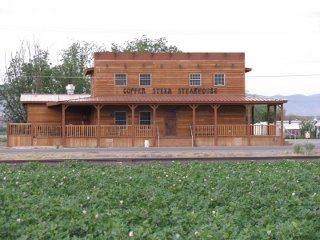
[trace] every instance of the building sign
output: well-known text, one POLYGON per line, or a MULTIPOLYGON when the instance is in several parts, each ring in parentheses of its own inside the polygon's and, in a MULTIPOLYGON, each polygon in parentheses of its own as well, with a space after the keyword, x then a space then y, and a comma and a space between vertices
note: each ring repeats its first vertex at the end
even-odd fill
MULTIPOLYGON (((217 92, 217 88, 200 88, 196 87, 190 88, 179 88, 177 89, 157 87, 158 88, 152 88, 152 89, 151 93, 159 95, 160 94, 165 95, 169 95, 174 93, 183 95, 200 94, 216 94, 217 92)), ((138 87, 134 88, 124 88, 123 90, 123 94, 146 94, 146 90, 145 88, 141 88, 138 87)))

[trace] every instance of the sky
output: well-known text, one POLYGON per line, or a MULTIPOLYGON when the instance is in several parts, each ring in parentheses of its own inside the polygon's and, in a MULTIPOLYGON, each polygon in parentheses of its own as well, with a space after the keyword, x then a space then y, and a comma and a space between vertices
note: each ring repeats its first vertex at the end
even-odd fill
POLYGON ((53 64, 58 64, 58 54, 75 42, 84 41, 103 44, 110 50, 111 43, 123 44, 127 41, 146 36, 153 39, 165 37, 170 45, 174 45, 184 52, 245 52, 246 66, 253 70, 246 74, 246 89, 248 93, 268 96, 302 94, 307 95, 320 94, 320 0, 314 0, 218 0, 164 0, 160 1, 140 0, 118 0, 114 1, 98 0, 85 1, 81 0, 2 0, 0 7, 0 79, 4 74, 12 53, 19 50, 22 42, 38 43, 41 48, 49 51, 53 64))

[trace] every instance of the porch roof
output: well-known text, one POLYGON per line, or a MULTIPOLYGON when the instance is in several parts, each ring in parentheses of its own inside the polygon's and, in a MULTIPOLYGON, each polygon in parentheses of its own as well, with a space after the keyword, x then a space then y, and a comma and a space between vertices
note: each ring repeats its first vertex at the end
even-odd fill
POLYGON ((287 102, 287 100, 270 98, 263 97, 245 96, 223 95, 125 95, 119 96, 111 96, 89 97, 83 98, 73 99, 62 101, 55 101, 47 102, 47 106, 61 105, 59 104, 74 105, 90 105, 94 104, 111 105, 138 104, 146 104, 169 105, 197 104, 201 105, 206 104, 222 104, 226 105, 237 104, 282 104, 287 102))

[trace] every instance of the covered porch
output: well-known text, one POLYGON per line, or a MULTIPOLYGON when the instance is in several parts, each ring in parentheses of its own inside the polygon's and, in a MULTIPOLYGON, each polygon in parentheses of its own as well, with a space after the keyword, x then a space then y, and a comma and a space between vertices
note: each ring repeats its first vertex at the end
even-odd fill
POLYGON ((244 97, 236 97, 208 99, 204 96, 185 96, 177 98, 173 96, 159 96, 155 99, 148 97, 136 96, 132 98, 118 98, 112 97, 88 98, 56 103, 47 103, 48 107, 53 107, 61 106, 61 122, 53 123, 27 123, 21 124, 9 123, 7 130, 7 143, 8 147, 19 146, 53 146, 76 147, 139 147, 147 145, 151 147, 194 146, 221 146, 244 145, 279 145, 284 144, 283 127, 283 120, 284 116, 283 101, 278 100, 260 99, 244 97), (267 108, 266 125, 258 125, 253 123, 253 108, 255 104, 264 104, 267 108), (114 111, 119 108, 128 113, 125 117, 126 122, 114 122, 114 111), (140 121, 139 114, 147 111, 151 112, 147 122, 140 121), (277 117, 280 121, 280 125, 276 125, 277 117), (74 118, 76 111, 79 116, 74 118), (82 118, 86 121, 78 121, 82 118))

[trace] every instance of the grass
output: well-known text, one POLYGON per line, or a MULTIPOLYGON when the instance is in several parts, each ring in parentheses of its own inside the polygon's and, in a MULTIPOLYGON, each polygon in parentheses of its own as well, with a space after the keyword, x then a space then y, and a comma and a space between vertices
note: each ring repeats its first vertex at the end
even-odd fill
POLYGON ((0 239, 320 239, 320 161, 307 162, 283 161, 268 163, 223 163, 211 164, 194 162, 186 164, 174 163, 165 165, 153 164, 118 166, 96 165, 73 161, 55 166, 33 163, 17 166, 0 165, 0 239))

